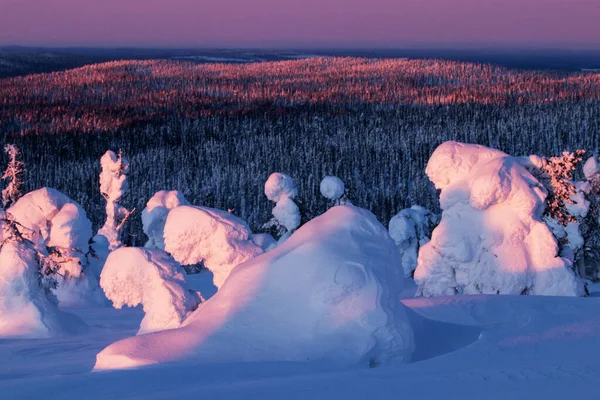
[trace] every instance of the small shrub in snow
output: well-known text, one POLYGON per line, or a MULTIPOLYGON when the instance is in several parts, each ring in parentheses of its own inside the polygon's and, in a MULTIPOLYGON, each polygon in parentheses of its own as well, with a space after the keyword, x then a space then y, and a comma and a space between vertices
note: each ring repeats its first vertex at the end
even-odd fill
POLYGON ((429 242, 432 231, 438 220, 437 216, 428 210, 415 204, 411 208, 402 210, 389 221, 389 231, 390 235, 398 247, 401 257, 401 263, 404 275, 408 277, 412 275, 417 266, 417 260, 419 248, 429 242))
POLYGON ((98 231, 98 235, 105 236, 109 243, 109 249, 113 250, 121 246, 121 233, 124 225, 130 216, 135 210, 128 210, 119 203, 128 190, 127 175, 129 168, 129 161, 123 157, 120 151, 118 155, 109 150, 105 153, 101 159, 102 170, 100 174, 100 190, 102 195, 106 201, 106 220, 104 226, 98 231))
POLYGON ((179 206, 171 210, 168 214, 164 228, 165 250, 169 253, 182 265, 192 265, 201 263, 214 274, 214 285, 219 289, 231 272, 237 265, 246 261, 263 252, 261 248, 254 244, 251 239, 252 233, 244 221, 225 211, 201 207, 185 206, 179 206))
POLYGON ((110 253, 107 259, 100 278, 100 284, 107 298, 112 301, 115 308, 142 305, 145 313, 138 332, 140 334, 179 327, 189 312, 195 310, 200 302, 199 294, 189 289, 186 282, 185 273, 178 263, 173 258, 163 251, 158 249, 132 248, 120 248, 110 253))
POLYGON ((293 200, 297 195, 297 189, 292 179, 288 176, 277 172, 270 175, 265 184, 264 192, 267 198, 271 201, 275 202, 276 204, 272 211, 273 218, 262 227, 266 229, 275 228, 277 233, 281 237, 280 241, 284 240, 296 229, 300 226, 301 218, 299 209, 297 205, 293 200))
POLYGON ((437 188, 441 189, 440 204, 443 211, 440 225, 434 229, 430 242, 421 247, 414 277, 418 285, 418 294, 425 296, 486 293, 491 294, 529 294, 574 296, 583 295, 584 289, 580 280, 573 274, 571 261, 558 256, 558 246, 556 240, 542 219, 545 207, 546 192, 541 184, 522 166, 521 161, 502 152, 477 145, 469 145, 452 142, 445 142, 437 148, 428 162, 426 173, 437 188))

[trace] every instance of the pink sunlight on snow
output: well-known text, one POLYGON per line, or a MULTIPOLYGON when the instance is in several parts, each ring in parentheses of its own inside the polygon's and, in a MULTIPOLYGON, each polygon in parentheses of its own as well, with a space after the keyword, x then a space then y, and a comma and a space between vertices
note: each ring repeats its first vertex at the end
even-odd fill
POLYGON ((348 46, 458 45, 475 45, 600 46, 600 8, 597 0, 324 0, 283 1, 279 0, 116 0, 93 1, 69 0, 0 0, 0 45, 10 44, 60 46, 64 45, 121 46, 348 46))

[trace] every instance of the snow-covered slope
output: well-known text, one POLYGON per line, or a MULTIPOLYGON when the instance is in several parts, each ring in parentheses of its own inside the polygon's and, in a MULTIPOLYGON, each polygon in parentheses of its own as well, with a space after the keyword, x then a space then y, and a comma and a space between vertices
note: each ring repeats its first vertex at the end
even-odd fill
POLYGON ((430 179, 440 191, 440 204, 443 211, 440 225, 433 231, 431 241, 420 249, 417 268, 414 277, 419 286, 419 294, 425 296, 484 293, 489 294, 527 294, 577 296, 583 294, 583 285, 575 276, 568 260, 558 257, 557 242, 542 218, 546 193, 540 183, 523 167, 518 159, 496 150, 477 145, 469 145, 453 142, 446 142, 439 146, 430 158, 426 171, 430 179))
POLYGON ((277 361, 327 361, 335 364, 373 366, 388 362, 409 360, 413 349, 413 334, 404 309, 398 300, 404 279, 398 268, 398 253, 395 245, 385 229, 369 211, 349 206, 337 206, 303 226, 282 245, 237 267, 214 297, 201 305, 178 329, 134 337, 115 343, 98 354, 96 369, 117 369, 184 359, 206 363, 277 361))

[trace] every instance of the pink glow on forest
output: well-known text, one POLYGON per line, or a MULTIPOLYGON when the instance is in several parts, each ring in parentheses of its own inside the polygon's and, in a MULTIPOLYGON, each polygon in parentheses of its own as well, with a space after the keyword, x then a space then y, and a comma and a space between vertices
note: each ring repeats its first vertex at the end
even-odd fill
POLYGON ((65 45, 177 47, 190 46, 370 46, 385 47, 419 45, 483 45, 600 46, 600 8, 597 0, 326 0, 113 0, 93 1, 71 0, 0 0, 0 45, 12 44, 61 46, 65 45))

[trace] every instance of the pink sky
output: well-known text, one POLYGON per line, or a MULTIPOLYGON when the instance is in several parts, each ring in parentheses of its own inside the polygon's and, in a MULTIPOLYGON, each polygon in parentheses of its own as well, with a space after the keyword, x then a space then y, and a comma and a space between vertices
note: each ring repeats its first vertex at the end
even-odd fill
POLYGON ((0 0, 0 44, 43 45, 182 47, 225 46, 355 46, 398 47, 414 45, 435 45, 479 44, 498 45, 590 46, 600 47, 600 0, 0 0))

